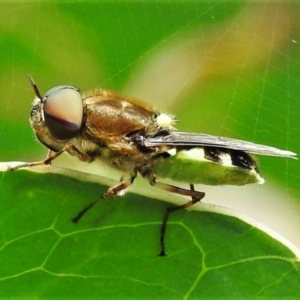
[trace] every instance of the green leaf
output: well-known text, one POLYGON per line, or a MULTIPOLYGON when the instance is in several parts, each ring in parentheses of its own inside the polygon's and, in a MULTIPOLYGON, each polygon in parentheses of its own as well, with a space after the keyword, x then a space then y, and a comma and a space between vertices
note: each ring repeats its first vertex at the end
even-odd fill
MULTIPOLYGON (((171 204, 128 192, 124 197, 102 200, 86 214, 77 225, 70 221, 78 212, 105 192, 107 187, 94 182, 84 181, 57 173, 38 173, 21 170, 1 173, 1 198, 0 207, 2 214, 0 222, 0 297, 7 298, 14 297, 43 299, 49 297, 66 299, 80 297, 89 299, 110 298, 118 299, 131 298, 181 299, 200 298, 234 298, 259 297, 263 298, 288 297, 296 299, 300 296, 300 267, 299 260, 291 250, 260 230, 234 217, 212 211, 200 211, 182 210, 170 215, 166 237, 167 257, 159 257, 159 233, 164 210, 171 204)), ((71 175, 88 181, 91 177, 72 170, 71 175)), ((59 172, 57 168, 49 166, 48 171, 59 172)))

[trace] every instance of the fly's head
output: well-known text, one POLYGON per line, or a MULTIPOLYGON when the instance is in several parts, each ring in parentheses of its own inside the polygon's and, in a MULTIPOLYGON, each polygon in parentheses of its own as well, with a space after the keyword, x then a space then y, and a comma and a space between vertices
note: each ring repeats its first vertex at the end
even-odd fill
POLYGON ((35 132, 38 139, 49 148, 54 151, 58 151, 71 139, 79 135, 83 121, 83 104, 82 97, 78 89, 72 86, 58 86, 51 89, 42 97, 36 85, 31 77, 29 76, 30 81, 36 95, 31 112, 30 119, 31 126, 35 132))

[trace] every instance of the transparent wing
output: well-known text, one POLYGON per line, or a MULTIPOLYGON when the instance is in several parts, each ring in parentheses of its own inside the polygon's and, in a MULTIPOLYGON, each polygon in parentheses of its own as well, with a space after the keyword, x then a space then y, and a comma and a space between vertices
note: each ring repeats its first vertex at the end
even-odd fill
POLYGON ((167 136, 146 137, 144 140, 144 144, 146 147, 150 147, 162 145, 178 146, 199 147, 203 146, 212 147, 217 147, 224 148, 262 155, 296 158, 297 154, 293 152, 285 150, 281 150, 276 148, 263 145, 259 144, 255 144, 247 141, 215 136, 206 134, 196 133, 179 132, 175 132, 167 136))

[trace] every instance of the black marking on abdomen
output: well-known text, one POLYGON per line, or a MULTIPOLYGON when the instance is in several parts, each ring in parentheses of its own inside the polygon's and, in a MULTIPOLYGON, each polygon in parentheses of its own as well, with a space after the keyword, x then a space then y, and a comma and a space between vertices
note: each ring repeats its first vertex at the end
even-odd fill
POLYGON ((218 163, 222 164, 222 160, 220 156, 222 154, 226 154, 228 153, 227 149, 224 149, 212 147, 203 147, 204 153, 204 155, 205 159, 218 163))
POLYGON ((235 167, 236 166, 246 169, 254 169, 257 167, 256 163, 250 155, 242 151, 234 150, 230 150, 230 152, 232 163, 235 167))
POLYGON ((233 165, 246 169, 250 170, 254 170, 263 178, 258 168, 258 166, 256 162, 250 155, 245 152, 236 150, 230 150, 232 162, 233 165))
POLYGON ((247 153, 242 151, 223 148, 211 147, 203 147, 206 159, 217 163, 224 164, 224 157, 222 159, 222 156, 227 156, 226 155, 230 156, 232 165, 246 170, 255 170, 259 175, 260 173, 256 161, 248 154, 247 153))

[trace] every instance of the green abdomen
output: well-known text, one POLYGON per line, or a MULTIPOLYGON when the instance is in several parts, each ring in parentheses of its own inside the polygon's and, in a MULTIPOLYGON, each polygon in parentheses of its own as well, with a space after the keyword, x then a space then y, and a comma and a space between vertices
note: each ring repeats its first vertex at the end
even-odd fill
POLYGON ((247 153, 233 150, 209 147, 197 147, 199 148, 184 149, 174 148, 169 151, 170 155, 169 157, 160 159, 154 171, 157 177, 168 178, 177 181, 192 183, 198 183, 208 185, 243 185, 251 183, 258 183, 262 184, 264 181, 258 169, 255 161, 247 153))

